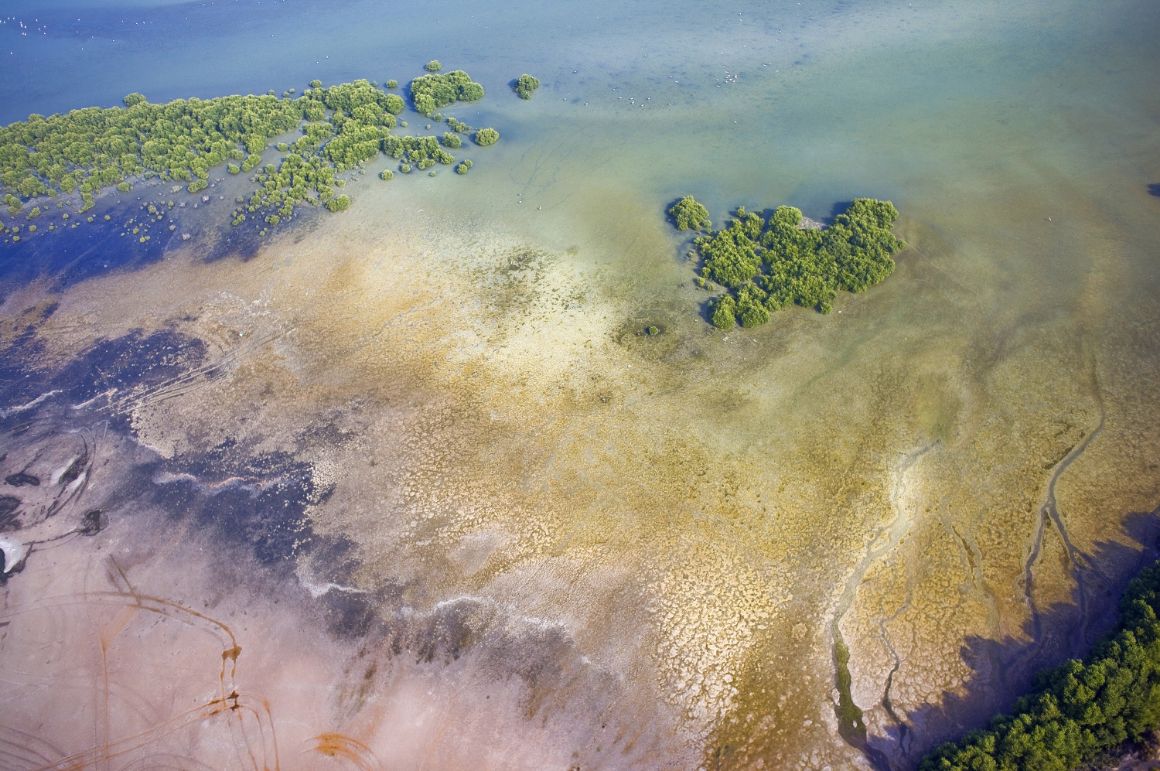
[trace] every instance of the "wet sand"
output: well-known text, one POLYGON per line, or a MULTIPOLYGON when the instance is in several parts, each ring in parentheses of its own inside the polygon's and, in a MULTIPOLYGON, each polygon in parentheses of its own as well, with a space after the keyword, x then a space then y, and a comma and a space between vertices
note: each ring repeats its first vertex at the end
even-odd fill
MULTIPOLYGON (((340 230, 293 231, 248 261, 201 262, 196 244, 151 267, 92 279, 54 296, 32 286, 6 299, 6 316, 38 320, 31 352, 42 381, 11 417, 5 469, 52 479, 82 436, 95 435, 85 490, 55 522, 101 508, 107 529, 35 546, 6 590, 14 655, 3 660, 32 716, 50 713, 66 686, 93 703, 82 730, 53 729, 60 754, 104 757, 138 734, 132 753, 166 753, 247 768, 251 753, 275 752, 284 768, 306 767, 311 745, 355 765, 686 766, 717 756, 730 765, 862 765, 869 757, 904 763, 956 727, 976 723, 1016 693, 1035 667, 1087 643, 1106 619, 1074 632, 1073 576, 1081 570, 1084 603, 1095 605, 1125 577, 1154 533, 1150 517, 1125 534, 1116 523, 1148 501, 1154 481, 1125 463, 1124 449, 1152 440, 1133 416, 1151 408, 1115 363, 1126 358, 1137 372, 1151 360, 1121 336, 1092 349, 1040 321, 1040 343, 978 353, 947 331, 911 338, 909 357, 881 359, 879 348, 906 349, 909 331, 876 320, 919 276, 917 257, 939 264, 920 230, 904 234, 914 247, 883 292, 844 300, 830 319, 794 310, 780 329, 719 334, 680 310, 692 290, 647 300, 606 266, 504 237, 417 222, 384 244, 352 220, 340 230), (63 624, 74 649, 31 667, 35 643, 63 624), (187 648, 195 659, 142 707, 149 671, 168 671, 187 648), (223 625, 237 636, 240 675, 220 675, 223 625), (848 650, 849 694, 835 688, 838 635, 848 650), (104 649, 123 700, 107 710, 104 649), (51 595, 85 607, 81 620, 64 622, 51 595), (253 725, 237 720, 230 693, 246 698, 253 725), (170 610, 135 608, 138 593, 170 610)), ((1123 318, 1099 305, 1087 322, 1117 326, 1123 318)))

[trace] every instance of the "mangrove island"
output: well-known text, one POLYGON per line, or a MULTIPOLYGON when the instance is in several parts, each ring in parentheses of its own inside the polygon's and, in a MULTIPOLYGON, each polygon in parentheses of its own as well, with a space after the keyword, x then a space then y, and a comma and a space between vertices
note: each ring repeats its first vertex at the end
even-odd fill
MULTIPOLYGON (((813 308, 827 314, 838 291, 860 292, 890 276, 895 266, 893 257, 905 244, 890 231, 899 214, 891 202, 859 197, 826 228, 806 222, 800 209, 784 205, 762 215, 739 207, 723 228, 694 238, 693 245, 700 266, 698 282, 702 287, 720 286, 726 291, 711 303, 713 325, 725 329, 739 323, 746 328, 766 323, 772 313, 790 304, 813 308)), ((710 231, 708 210, 691 196, 684 196, 667 210, 672 222, 679 230, 710 231)))

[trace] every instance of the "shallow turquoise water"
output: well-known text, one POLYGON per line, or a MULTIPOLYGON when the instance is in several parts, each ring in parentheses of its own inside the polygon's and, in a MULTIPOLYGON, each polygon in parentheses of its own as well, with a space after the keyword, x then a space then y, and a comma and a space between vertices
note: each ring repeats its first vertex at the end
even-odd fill
MULTIPOLYGON (((309 79, 395 78, 404 82, 431 56, 469 70, 492 95, 478 108, 458 112, 508 128, 513 147, 536 158, 536 171, 517 166, 506 171, 527 193, 545 185, 551 172, 559 190, 598 182, 663 197, 685 188, 695 190, 719 213, 740 202, 755 206, 793 201, 817 217, 857 193, 889 196, 932 223, 994 198, 1023 175, 1059 174, 1075 181, 1124 173, 1124 159, 1154 155, 1156 98, 1149 86, 1158 69, 1154 40, 1160 9, 1137 0, 1102 5, 944 2, 933 5, 894 2, 740 3, 725 9, 694 3, 648 6, 606 2, 578 6, 511 3, 485 10, 468 3, 417 4, 273 2, 19 2, 6 6, 0 39, 6 74, 0 89, 0 120, 94 104, 113 104, 135 89, 158 101, 183 96, 301 88, 309 79), (546 85, 532 104, 516 104, 503 84, 525 69, 534 71, 546 85)), ((1135 198, 1151 180, 1143 167, 1135 179, 1124 178, 1121 192, 1135 198)))

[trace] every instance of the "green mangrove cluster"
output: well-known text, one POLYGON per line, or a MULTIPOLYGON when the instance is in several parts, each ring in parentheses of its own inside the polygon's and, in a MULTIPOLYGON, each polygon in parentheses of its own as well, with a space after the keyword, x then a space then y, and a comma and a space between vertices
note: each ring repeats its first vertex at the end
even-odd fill
POLYGON ((514 90, 521 99, 530 100, 540 85, 540 81, 535 76, 525 73, 519 76, 515 81, 514 90))
POLYGON ((686 195, 675 202, 668 210, 669 217, 675 226, 680 230, 707 231, 711 230, 711 221, 707 208, 690 195, 686 195))
POLYGON ((410 82, 410 92, 413 105, 418 112, 429 117, 433 116, 438 109, 456 102, 474 102, 483 98, 484 90, 482 85, 472 80, 464 70, 454 70, 443 74, 435 72, 415 78, 410 82))
POLYGON ((481 146, 488 146, 493 145, 500 140, 500 133, 493 128, 482 128, 475 133, 474 139, 476 143, 481 146))
POLYGON ((996 717, 989 728, 970 734, 960 741, 944 744, 924 759, 919 768, 923 771, 1015 771, 1019 769, 1076 769, 1129 742, 1139 741, 1160 726, 1160 562, 1144 570, 1129 586, 1122 601, 1119 628, 1084 661, 1072 660, 1041 678, 1041 688, 1017 702, 1013 714, 996 717))
POLYGON ((46 117, 34 113, 26 120, 0 127, 0 181, 10 213, 15 213, 33 198, 79 194, 81 211, 91 209, 100 190, 120 185, 126 190, 132 178, 155 177, 187 183, 192 193, 206 186, 210 169, 230 161, 240 162, 247 172, 260 162, 260 154, 271 138, 296 128, 303 119, 303 107, 298 101, 270 96, 229 96, 212 99, 181 99, 161 105, 150 104, 139 93, 125 96, 125 108, 85 108, 46 117))
MULTIPOLYGON (((700 261, 700 285, 716 284, 727 290, 711 303, 712 321, 718 328, 729 328, 739 323, 746 328, 766 323, 773 312, 791 304, 814 308, 821 313, 829 312, 838 291, 859 292, 884 280, 895 268, 893 256, 905 245, 890 231, 898 216, 898 210, 889 202, 860 197, 834 219, 834 223, 826 228, 808 226, 799 209, 783 205, 763 216, 740 207, 722 229, 696 237, 693 244, 700 261)), ((689 195, 670 206, 669 215, 679 229, 707 230, 711 227, 706 208, 689 195)))
MULTIPOLYGON (((297 205, 322 206, 333 212, 349 207, 349 198, 338 194, 344 172, 355 171, 382 154, 399 161, 401 172, 456 163, 448 149, 459 149, 472 127, 450 116, 443 137, 399 135, 392 132, 407 124, 398 118, 408 107, 403 97, 363 80, 327 86, 315 79, 299 97, 292 88, 283 95, 236 95, 207 99, 181 99, 154 105, 138 92, 127 95, 123 107, 79 109, 47 117, 36 115, 0 128, 0 192, 11 216, 38 199, 52 200, 84 212, 92 208, 100 192, 113 188, 127 193, 137 181, 152 179, 181 183, 192 194, 209 186, 211 170, 223 166, 230 175, 250 174, 253 186, 234 213, 235 226, 256 214, 273 226, 291 215, 297 205), (267 155, 271 142, 279 138, 273 159, 267 155)), ((410 90, 416 106, 429 116, 436 108, 457 101, 473 101, 483 96, 483 88, 460 69, 446 74, 426 74, 413 79, 410 90)), ((499 136, 492 128, 474 133, 477 144, 492 144, 499 136)), ((41 212, 35 205, 25 215, 32 220, 41 212)), ((433 60, 426 68, 434 73, 439 68, 433 60)))

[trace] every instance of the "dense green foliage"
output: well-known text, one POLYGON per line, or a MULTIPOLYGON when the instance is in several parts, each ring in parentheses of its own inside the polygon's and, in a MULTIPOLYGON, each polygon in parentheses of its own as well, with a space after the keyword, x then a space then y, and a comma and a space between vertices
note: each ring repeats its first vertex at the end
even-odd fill
POLYGON ((685 195, 673 204, 668 210, 671 220, 679 230, 709 231, 711 227, 711 222, 708 210, 704 205, 697 201, 690 195, 685 195))
POLYGON ((720 329, 726 329, 733 328, 736 323, 736 314, 737 306, 734 298, 731 294, 727 294, 720 297, 714 302, 711 319, 713 324, 720 329))
POLYGON ((343 194, 329 199, 326 204, 326 208, 332 212, 345 211, 350 205, 350 199, 347 195, 343 194))
POLYGON ((410 84, 410 92, 414 108, 419 112, 430 117, 440 108, 460 101, 465 102, 479 101, 484 95, 484 90, 481 84, 473 81, 467 73, 461 70, 454 70, 444 74, 428 74, 413 79, 410 84))
MULTIPOLYGON (((248 95, 201 99, 181 99, 157 106, 137 92, 124 97, 124 107, 80 109, 47 117, 32 114, 27 120, 0 127, 0 194, 10 214, 16 215, 33 199, 52 199, 83 211, 94 207, 96 195, 111 188, 127 193, 137 181, 151 179, 180 182, 193 194, 209 187, 211 169, 222 167, 230 175, 253 175, 243 205, 233 213, 235 225, 256 214, 272 225, 290 216, 297 205, 321 205, 334 212, 347 208, 350 199, 335 195, 345 173, 359 168, 382 153, 403 162, 399 167, 426 169, 456 161, 447 150, 463 144, 458 132, 471 130, 466 124, 448 117, 452 130, 439 139, 434 136, 400 136, 392 133, 407 105, 404 99, 363 79, 326 87, 315 79, 301 96, 248 95), (272 162, 265 154, 277 150, 272 162)), ((481 98, 484 90, 461 70, 441 75, 424 75, 412 83, 412 96, 436 104, 481 98)), ((40 210, 34 207, 27 216, 36 217, 40 210)))
POLYGON ((438 72, 442 70, 442 63, 438 60, 429 60, 424 66, 424 68, 427 72, 434 73, 438 72))
POLYGON ((499 141, 500 136, 498 131, 492 128, 482 128, 475 133, 474 140, 479 146, 488 146, 493 145, 499 141))
MULTIPOLYGON (((264 213, 265 222, 275 225, 290 215, 297 204, 322 205, 331 211, 344 211, 350 204, 334 204, 335 188, 341 184, 337 174, 360 167, 383 152, 388 152, 387 144, 400 139, 389 132, 397 125, 396 115, 405 110, 405 103, 398 95, 388 94, 365 79, 328 87, 311 87, 294 103, 300 106, 305 123, 301 125, 301 136, 290 144, 280 163, 266 165, 255 177, 258 188, 250 197, 244 209, 235 212, 234 223, 241 223, 249 213, 264 213)), ((255 165, 261 160, 255 157, 246 161, 255 165)), ((244 163, 241 170, 249 171, 244 163)))
MULTIPOLYGON (((904 244, 890 231, 899 214, 891 202, 859 198, 826 229, 804 227, 801 210, 783 205, 765 217, 740 208, 723 229, 697 238, 694 243, 701 262, 701 283, 712 281, 724 287, 728 293, 713 304, 713 324, 727 329, 734 320, 747 328, 768 322, 771 313, 793 303, 827 313, 838 291, 860 292, 888 277, 895 267, 893 256, 904 244)), ((688 195, 668 210, 675 224, 682 229, 708 227, 708 213, 688 195)))
POLYGON ((1075 769, 1129 741, 1138 741, 1160 724, 1160 563, 1146 569, 1131 583, 1122 601, 1119 628, 1084 661, 1072 660, 1043 677, 1043 687, 1017 702, 1014 714, 996 717, 988 729, 972 733, 960 741, 943 745, 925 759, 919 767, 925 771, 960 769, 972 771, 1014 771, 1018 769, 1075 769))
POLYGON ((540 86, 540 81, 535 77, 529 74, 525 73, 519 76, 515 82, 515 90, 520 99, 529 100, 540 86))
POLYGON ((459 120, 452 116, 449 116, 445 119, 448 125, 452 130, 461 134, 465 134, 469 133, 473 130, 471 126, 459 120))
POLYGON ((437 164, 449 165, 454 161, 454 157, 442 147, 435 136, 397 136, 391 135, 383 139, 381 144, 382 152, 393 158, 412 163, 420 169, 426 169, 437 164))
POLYGON ((36 115, 0 128, 0 185, 6 190, 6 203, 17 211, 23 203, 39 196, 79 195, 82 211, 92 207, 96 193, 140 177, 155 177, 191 184, 208 179, 209 169, 263 150, 270 138, 298 127, 303 113, 298 102, 269 96, 232 96, 206 100, 178 100, 162 105, 149 104, 138 93, 125 97, 126 108, 85 108, 47 117, 36 115))

